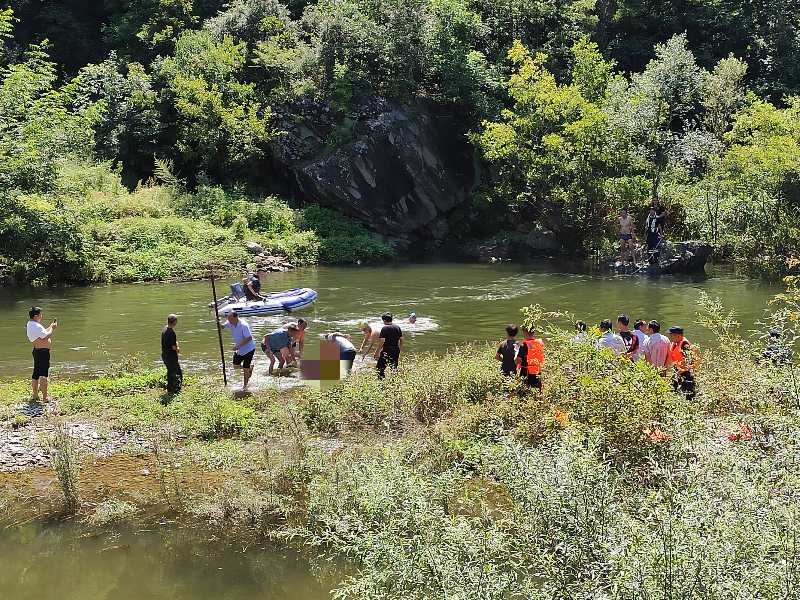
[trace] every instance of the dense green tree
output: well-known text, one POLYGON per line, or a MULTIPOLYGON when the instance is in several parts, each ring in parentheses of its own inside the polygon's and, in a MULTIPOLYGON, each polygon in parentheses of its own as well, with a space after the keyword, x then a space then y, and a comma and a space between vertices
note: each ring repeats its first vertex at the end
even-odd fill
POLYGON ((223 178, 230 175, 229 169, 240 167, 263 153, 263 146, 273 135, 269 122, 271 113, 269 106, 265 106, 257 95, 253 84, 242 82, 243 72, 248 63, 245 43, 235 43, 230 36, 225 36, 217 42, 208 31, 190 31, 179 36, 174 55, 157 61, 155 65, 156 76, 163 85, 161 101, 170 107, 176 145, 180 166, 202 171, 210 176, 223 178))
POLYGON ((117 161, 126 171, 133 182, 151 171, 153 164, 153 156, 161 152, 158 143, 161 127, 160 114, 157 108, 157 95, 152 86, 151 78, 139 63, 123 64, 113 52, 108 59, 99 64, 86 66, 79 73, 75 81, 76 98, 74 105, 79 109, 94 106, 99 108, 97 119, 95 123, 95 149, 98 157, 117 161))
MULTIPOLYGON (((532 55, 518 42, 509 53, 509 58, 519 68, 508 81, 508 90, 513 102, 513 108, 504 111, 499 122, 486 122, 478 140, 488 159, 498 164, 500 171, 500 199, 510 202, 523 219, 534 218, 556 234, 567 252, 576 252, 589 240, 597 237, 606 226, 608 214, 614 208, 607 192, 609 181, 623 158, 612 148, 607 118, 601 107, 585 98, 577 85, 558 84, 553 74, 545 68, 546 57, 542 54, 532 55)), ((606 69, 606 64, 598 63, 598 75, 591 77, 583 70, 581 77, 596 81, 606 69)), ((577 49, 579 53, 586 47, 581 44, 577 49)))

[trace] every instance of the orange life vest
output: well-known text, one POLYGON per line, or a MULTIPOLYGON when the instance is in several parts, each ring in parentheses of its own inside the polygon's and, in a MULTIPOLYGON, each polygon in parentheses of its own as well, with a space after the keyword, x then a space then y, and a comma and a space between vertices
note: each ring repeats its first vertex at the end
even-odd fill
POLYGON ((686 371, 690 370, 690 366, 687 361, 687 357, 684 350, 691 345, 686 338, 682 338, 680 342, 670 344, 669 356, 676 369, 680 371, 686 371))
POLYGON ((525 339, 523 342, 527 348, 527 364, 521 366, 527 369, 527 375, 537 375, 541 373, 541 367, 544 361, 544 344, 543 340, 537 338, 535 339, 525 339))

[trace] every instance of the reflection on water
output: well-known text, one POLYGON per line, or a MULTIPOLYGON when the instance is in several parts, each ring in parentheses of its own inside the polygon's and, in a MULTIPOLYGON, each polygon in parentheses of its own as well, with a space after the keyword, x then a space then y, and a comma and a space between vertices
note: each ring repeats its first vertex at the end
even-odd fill
POLYGON ((329 590, 315 579, 307 561, 291 552, 269 547, 246 547, 220 540, 206 532, 155 525, 148 530, 137 530, 86 532, 79 524, 63 522, 51 524, 32 524, 0 530, 0 594, 5 598, 16 600, 42 600, 47 598, 62 600, 228 600, 319 600, 329 597, 329 590))
MULTIPOLYGON (((711 341, 709 333, 692 327, 698 293, 702 289, 736 310, 740 319, 749 329, 762 314, 768 300, 778 288, 729 276, 648 279, 644 277, 607 276, 554 272, 552 266, 448 264, 429 264, 354 268, 323 267, 268 275, 263 285, 267 291, 309 286, 319 292, 319 300, 303 314, 311 323, 307 344, 310 356, 315 357, 321 331, 338 329, 351 334, 356 345, 361 343, 360 321, 376 322, 385 310, 395 314, 406 331, 406 348, 410 351, 442 350, 459 343, 502 339, 505 323, 518 321, 520 307, 539 302, 547 310, 567 311, 591 323, 626 312, 633 318, 658 318, 666 326, 677 323, 688 326, 689 338, 702 344, 711 341), (420 317, 415 327, 409 327, 404 321, 412 311, 420 317)), ((121 354, 141 353, 154 364, 159 362, 161 329, 167 313, 176 312, 180 318, 178 329, 185 367, 191 370, 218 369, 219 349, 212 313, 206 306, 210 300, 210 286, 203 282, 179 284, 149 284, 43 290, 0 290, 0 309, 5 317, 0 325, 0 376, 24 376, 29 368, 30 350, 23 331, 30 304, 42 305, 46 319, 58 317, 60 326, 55 337, 53 361, 55 374, 85 374, 105 369, 121 354)), ((288 321, 290 316, 250 317, 257 338, 288 321)), ((267 359, 257 354, 255 383, 266 381, 267 359)), ((232 354, 230 337, 225 333, 224 342, 226 354, 232 354)))

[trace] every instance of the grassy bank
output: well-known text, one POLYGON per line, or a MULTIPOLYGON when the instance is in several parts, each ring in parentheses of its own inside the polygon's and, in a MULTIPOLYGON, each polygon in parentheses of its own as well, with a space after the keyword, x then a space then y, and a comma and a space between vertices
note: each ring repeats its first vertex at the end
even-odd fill
MULTIPOLYGON (((405 358, 401 370, 381 382, 370 372, 360 372, 329 390, 305 389, 286 394, 267 390, 239 399, 201 379, 189 379, 183 393, 166 403, 163 372, 143 372, 53 385, 60 409, 55 421, 90 421, 145 441, 137 462, 113 467, 115 481, 98 484, 109 465, 83 458, 75 479, 76 511, 92 528, 166 512, 180 519, 196 520, 222 535, 277 539, 303 545, 332 558, 344 558, 359 568, 339 585, 340 598, 667 598, 794 597, 800 589, 800 466, 800 410, 796 366, 761 360, 760 345, 741 335, 728 313, 708 299, 698 321, 719 333, 718 345, 703 352, 696 401, 689 403, 652 369, 570 341, 568 334, 535 309, 528 312, 548 340, 543 395, 525 393, 514 380, 501 378, 489 346, 455 348, 444 356, 418 355, 405 358), (148 494, 120 483, 125 469, 148 472, 148 494)), ((7 425, 16 417, 13 406, 25 398, 24 382, 3 384, 0 393, 7 425)), ((48 506, 63 508, 62 490, 53 483, 48 506)), ((26 485, 18 485, 15 494, 24 498, 26 485)), ((6 498, 7 516, 15 503, 6 498)))
POLYGON ((91 166, 66 163, 60 166, 53 191, 43 194, 0 194, 0 241, 0 264, 6 280, 29 283, 69 283, 120 282, 198 278, 211 267, 229 271, 242 270, 252 258, 244 244, 256 240, 269 253, 283 256, 298 266, 384 261, 393 257, 391 248, 337 212, 316 206, 295 210, 274 197, 259 198, 213 186, 201 186, 193 193, 186 192, 179 181, 165 171, 161 183, 151 182, 130 191, 122 185, 119 175, 106 164, 91 166))

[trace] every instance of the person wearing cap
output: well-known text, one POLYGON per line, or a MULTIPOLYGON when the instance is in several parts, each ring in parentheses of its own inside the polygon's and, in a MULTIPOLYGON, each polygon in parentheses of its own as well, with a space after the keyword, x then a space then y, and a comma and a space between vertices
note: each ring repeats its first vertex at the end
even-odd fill
POLYGON ((416 323, 417 319, 417 316, 415 312, 411 312, 408 319, 408 323, 412 325, 416 323))
POLYGON ((693 346, 684 336, 684 329, 679 326, 671 326, 668 331, 670 342, 668 361, 674 368, 674 372, 672 380, 672 386, 674 390, 683 394, 689 400, 694 400, 696 393, 696 384, 693 369, 697 363, 693 346))
POLYGON ((247 300, 254 301, 261 301, 265 299, 260 293, 261 287, 260 272, 258 271, 253 273, 243 281, 247 300))
POLYGON ((179 356, 180 348, 177 339, 175 328, 177 324, 178 318, 174 313, 167 316, 167 324, 162 331, 161 340, 162 360, 167 370, 167 390, 170 395, 174 395, 180 392, 182 385, 182 370, 179 361, 179 356))
POLYGON ((402 349, 403 341, 401 328, 393 323, 393 317, 391 313, 383 313, 382 318, 383 326, 380 332, 378 342, 378 347, 375 353, 375 358, 377 361, 376 367, 379 378, 384 379, 387 365, 397 369, 399 362, 399 357, 402 349))

